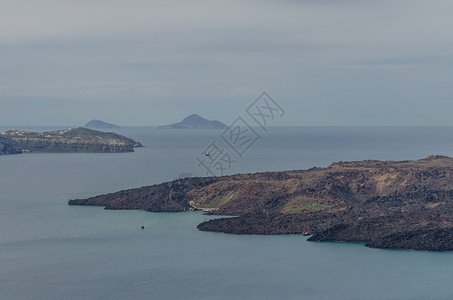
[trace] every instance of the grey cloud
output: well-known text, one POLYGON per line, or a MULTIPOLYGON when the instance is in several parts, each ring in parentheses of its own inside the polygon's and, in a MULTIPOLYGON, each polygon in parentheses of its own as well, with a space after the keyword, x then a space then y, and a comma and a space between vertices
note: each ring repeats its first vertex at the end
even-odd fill
POLYGON ((121 118, 126 123, 148 125, 193 112, 220 119, 226 116, 233 118, 243 109, 243 103, 264 89, 283 102, 288 113, 281 125, 346 125, 377 124, 386 119, 390 125, 423 122, 433 125, 451 123, 450 118, 423 107, 423 99, 452 108, 448 101, 453 89, 448 82, 452 74, 453 40, 451 36, 453 3, 442 0, 359 1, 355 0, 295 1, 147 1, 143 0, 79 1, 11 1, 0 2, 0 119, 6 125, 34 122, 47 125, 60 122, 53 107, 59 107, 68 122, 78 122, 93 113, 108 115, 107 119, 121 118), (14 102, 24 104, 41 102, 43 109, 37 114, 24 114, 14 102), (91 103, 92 112, 74 109, 80 103, 91 103), (402 114, 403 107, 410 107, 414 114, 402 114), (419 112, 428 113, 422 121, 415 117, 419 112), (125 120, 122 111, 127 111, 131 114, 125 120))

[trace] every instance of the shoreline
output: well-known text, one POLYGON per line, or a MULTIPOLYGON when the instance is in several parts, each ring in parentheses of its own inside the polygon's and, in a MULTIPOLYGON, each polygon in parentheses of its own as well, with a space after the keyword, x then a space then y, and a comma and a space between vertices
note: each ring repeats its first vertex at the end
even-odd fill
POLYGON ((102 206, 106 209, 140 209, 152 212, 180 212, 204 208, 205 215, 236 216, 205 221, 197 226, 198 230, 236 234, 254 234, 269 235, 310 233, 309 241, 365 242, 367 247, 385 249, 408 249, 430 251, 453 251, 453 158, 442 156, 430 156, 424 159, 413 161, 358 161, 333 163, 328 168, 313 168, 306 170, 267 172, 251 174, 239 174, 221 177, 194 177, 82 199, 69 200, 68 205, 102 206))

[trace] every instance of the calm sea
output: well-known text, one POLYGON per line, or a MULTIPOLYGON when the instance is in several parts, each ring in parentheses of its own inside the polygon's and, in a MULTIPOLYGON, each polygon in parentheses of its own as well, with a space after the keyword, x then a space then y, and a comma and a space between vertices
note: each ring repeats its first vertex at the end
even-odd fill
MULTIPOLYGON (((167 181, 182 173, 204 174, 194 160, 214 141, 219 140, 220 130, 155 130, 143 127, 130 127, 116 131, 140 141, 146 146, 133 153, 115 154, 31 154, 0 156, 0 299, 452 299, 451 282, 453 275, 453 253, 438 253, 368 249, 360 244, 338 243, 311 243, 299 235, 276 236, 239 236, 196 231, 195 226, 207 217, 199 213, 148 213, 141 211, 106 211, 101 208, 67 206, 67 200, 167 181), (139 230, 142 223, 146 230, 139 230)), ((231 168, 228 173, 252 172, 309 168, 313 166, 326 166, 335 161, 372 159, 395 160, 423 158, 430 154, 453 155, 453 127, 272 127, 231 168)))

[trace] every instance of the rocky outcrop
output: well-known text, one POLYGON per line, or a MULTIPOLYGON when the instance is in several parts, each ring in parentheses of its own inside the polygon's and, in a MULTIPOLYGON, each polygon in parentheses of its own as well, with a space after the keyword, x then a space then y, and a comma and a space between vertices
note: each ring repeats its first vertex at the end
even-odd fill
POLYGON ((453 159, 445 156, 430 156, 424 159, 415 161, 371 161, 334 163, 327 168, 313 168, 309 170, 260 173, 207 178, 188 178, 163 184, 80 200, 72 200, 69 204, 82 205, 101 205, 109 209, 143 209, 151 211, 181 211, 190 209, 203 209, 212 214, 236 216, 203 222, 197 228, 201 230, 238 234, 311 234, 310 241, 329 241, 362 242, 367 246, 376 248, 448 251, 453 250, 453 197, 453 159))
POLYGON ((110 132, 104 132, 80 127, 80 128, 69 129, 46 132, 40 132, 24 131, 13 129, 1 133, 0 136, 12 140, 17 148, 23 152, 133 152, 135 147, 143 147, 140 143, 121 135, 110 132))
POLYGON ((21 150, 17 148, 16 144, 12 140, 2 137, 0 137, 0 155, 13 154, 19 154, 23 152, 21 150))

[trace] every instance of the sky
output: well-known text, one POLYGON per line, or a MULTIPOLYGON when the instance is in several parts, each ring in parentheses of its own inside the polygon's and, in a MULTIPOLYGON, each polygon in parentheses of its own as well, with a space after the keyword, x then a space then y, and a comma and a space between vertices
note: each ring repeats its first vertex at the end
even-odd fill
POLYGON ((274 124, 285 126, 329 126, 396 125, 453 126, 453 2, 445 0, 384 0, 380 1, 336 0, 231 0, 227 1, 93 0, 5 0, 0 2, 0 126, 82 125, 93 118, 121 125, 149 126, 176 122, 192 113, 229 123, 242 113, 265 90, 287 113, 274 124))

